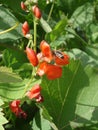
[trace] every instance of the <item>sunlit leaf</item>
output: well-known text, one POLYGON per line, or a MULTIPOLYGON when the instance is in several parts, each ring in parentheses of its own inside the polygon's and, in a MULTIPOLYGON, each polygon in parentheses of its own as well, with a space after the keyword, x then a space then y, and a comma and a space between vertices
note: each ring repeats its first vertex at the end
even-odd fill
POLYGON ((53 117, 53 121, 59 129, 66 130, 71 129, 70 126, 70 121, 74 121, 78 122, 81 118, 84 118, 83 122, 81 119, 81 123, 82 125, 86 124, 85 125, 89 124, 89 122, 93 122, 95 118, 97 122, 97 119, 98 121, 97 115, 93 114, 96 109, 96 113, 97 112, 96 107, 98 106, 97 97, 97 91, 98 87, 97 82, 98 77, 97 72, 94 71, 92 67, 88 66, 84 68, 81 65, 79 61, 71 61, 69 65, 63 68, 63 73, 62 78, 56 80, 50 81, 45 78, 42 80, 42 84, 41 85, 43 88, 43 93, 45 101, 44 104, 45 107, 48 111, 50 115, 51 116, 53 117), (92 119, 92 113, 93 117, 92 119))
POLYGON ((3 125, 7 123, 8 123, 7 119, 5 118, 3 112, 2 113, 3 109, 1 108, 1 104, 2 106, 4 104, 2 100, 0 98, 0 130, 4 130, 4 129, 3 125))
POLYGON ((22 37, 21 29, 21 25, 16 23, 18 22, 18 21, 14 15, 6 8, 2 6, 0 6, 0 37, 0 41, 3 43, 11 41, 12 42, 14 40, 16 40, 22 37), (10 28, 14 27, 15 25, 15 28, 11 29, 10 28), (4 31, 4 33, 1 33, 2 32, 4 31))
POLYGON ((0 83, 15 83, 23 81, 22 80, 18 75, 12 72, 12 70, 6 67, 0 67, 0 83))
POLYGON ((77 8, 71 17, 71 19, 70 20, 75 28, 81 26, 83 28, 87 27, 93 20, 94 10, 94 8, 92 4, 90 3, 85 3, 85 4, 77 8))

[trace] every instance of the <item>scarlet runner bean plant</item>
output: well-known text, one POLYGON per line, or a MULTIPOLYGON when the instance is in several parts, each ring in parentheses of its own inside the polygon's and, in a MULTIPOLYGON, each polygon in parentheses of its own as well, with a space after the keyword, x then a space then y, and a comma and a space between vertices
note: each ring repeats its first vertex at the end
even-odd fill
POLYGON ((91 1, 87 0, 83 1, 77 1, 73 0, 68 2, 69 1, 43 0, 25 0, 23 1, 19 0, 15 1, 11 0, 10 2, 2 0, 0 0, 0 68, 0 130, 68 130, 76 130, 81 129, 97 130, 98 119, 97 116, 98 96, 97 92, 98 88, 97 82, 98 78, 97 69, 98 65, 97 60, 98 56, 97 51, 98 47, 97 46, 97 20, 97 0, 91 1))
MULTIPOLYGON (((26 46, 25 51, 27 58, 32 66, 32 75, 29 84, 26 85, 24 92, 21 99, 13 100, 10 104, 10 110, 14 113, 17 118, 23 118, 26 120, 27 117, 28 119, 28 114, 22 110, 20 106, 20 102, 22 102, 26 101, 25 97, 27 97, 31 100, 33 99, 38 103, 42 103, 45 99, 44 100, 44 95, 41 94, 41 89, 43 89, 39 84, 35 84, 30 90, 28 90, 30 83, 31 85, 34 77, 36 78, 37 75, 41 77, 44 75, 46 75, 47 79, 50 80, 54 80, 62 77, 62 66, 69 64, 69 56, 63 52, 51 49, 50 45, 44 40, 43 39, 40 43, 40 48, 39 46, 40 52, 37 52, 37 25, 39 20, 41 19, 42 15, 41 11, 35 2, 34 5, 30 5, 23 2, 21 2, 21 7, 24 11, 32 13, 33 17, 34 29, 34 34, 33 36, 31 32, 30 34, 30 27, 27 21, 25 21, 22 25, 22 32, 24 37, 28 39, 28 42, 26 46), (23 100, 25 101, 22 101, 23 100)), ((33 107, 32 108, 33 110, 33 107)))

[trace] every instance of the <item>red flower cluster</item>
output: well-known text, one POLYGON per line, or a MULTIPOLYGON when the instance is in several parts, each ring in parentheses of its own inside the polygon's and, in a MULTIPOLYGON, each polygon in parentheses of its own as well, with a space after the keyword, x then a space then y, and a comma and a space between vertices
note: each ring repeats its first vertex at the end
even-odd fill
POLYGON ((30 62, 33 66, 38 66, 37 73, 39 76, 43 76, 45 74, 49 80, 54 80, 52 79, 60 78, 62 75, 62 65, 66 65, 69 64, 69 56, 66 54, 62 52, 58 51, 52 51, 49 45, 46 41, 43 40, 40 44, 40 46, 41 52, 36 55, 36 54, 32 49, 28 48, 26 48, 26 50, 27 56, 30 62))
POLYGON ((10 103, 10 108, 13 113, 18 117, 21 118, 22 116, 25 120, 27 116, 27 114, 21 109, 20 104, 20 100, 15 100, 10 103))
POLYGON ((36 84, 37 85, 33 86, 31 90, 26 93, 26 96, 30 97, 28 98, 31 99, 36 99, 36 102, 42 102, 43 101, 43 97, 41 95, 41 89, 40 85, 36 84))

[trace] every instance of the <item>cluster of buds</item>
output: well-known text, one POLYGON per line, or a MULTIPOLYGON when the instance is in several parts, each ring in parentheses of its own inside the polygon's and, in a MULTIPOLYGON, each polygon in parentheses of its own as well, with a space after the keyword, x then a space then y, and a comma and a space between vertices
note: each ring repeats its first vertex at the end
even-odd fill
POLYGON ((26 50, 27 57, 32 65, 35 66, 37 66, 37 70, 36 74, 40 76, 46 75, 49 80, 53 80, 57 78, 60 78, 62 75, 62 66, 69 64, 69 56, 66 54, 62 52, 58 51, 51 50, 50 46, 49 45, 46 41, 43 40, 40 44, 40 48, 41 52, 37 54, 36 55, 35 51, 30 48, 27 47, 26 50))
POLYGON ((20 100, 15 100, 11 102, 9 107, 10 107, 11 110, 17 117, 26 119, 27 115, 21 108, 20 105, 20 100))
MULTIPOLYGON (((34 18, 40 19, 42 15, 41 12, 41 11, 37 5, 36 4, 32 6, 31 7, 30 9, 28 10, 27 11, 28 5, 26 1, 25 4, 22 0, 21 5, 21 9, 27 12, 29 12, 29 10, 34 14, 33 15, 36 17, 34 18)), ((29 1, 29 5, 30 7, 30 2, 29 1)))
MULTIPOLYGON (((22 32, 24 36, 25 37, 29 39, 31 35, 30 34, 30 30, 29 25, 27 21, 25 21, 22 26, 22 32)), ((40 10, 38 6, 36 5, 35 5, 31 7, 31 10, 35 18, 38 20, 40 19, 42 15, 40 10)), ((24 2, 21 2, 21 8, 26 11, 27 11, 27 8, 24 2)))

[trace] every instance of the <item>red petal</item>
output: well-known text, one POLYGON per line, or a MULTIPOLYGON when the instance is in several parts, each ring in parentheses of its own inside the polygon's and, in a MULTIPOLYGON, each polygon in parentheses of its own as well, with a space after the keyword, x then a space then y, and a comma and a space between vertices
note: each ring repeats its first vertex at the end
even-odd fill
POLYGON ((44 57, 46 57, 46 58, 49 62, 53 59, 52 52, 49 45, 46 41, 43 40, 40 44, 40 48, 44 57))
POLYGON ((54 80, 52 79, 60 78, 62 75, 62 68, 59 66, 49 64, 47 67, 46 75, 49 80, 54 80))
POLYGON ((24 10, 28 9, 27 8, 23 1, 21 3, 21 8, 24 10))
POLYGON ((40 94, 41 89, 40 85, 36 84, 37 85, 33 86, 31 90, 26 93, 26 97, 27 95, 30 99, 34 98, 38 98, 40 94))
POLYGON ((44 75, 46 73, 47 69, 47 62, 42 62, 42 64, 41 62, 37 71, 37 74, 40 76, 44 75))
POLYGON ((56 56, 55 57, 55 63, 58 65, 65 65, 69 64, 69 56, 67 54, 63 53, 62 53, 64 57, 65 58, 60 58, 56 56))
POLYGON ((30 62, 33 66, 37 66, 38 64, 38 59, 36 53, 34 52, 35 51, 27 47, 26 50, 27 56, 30 62))
POLYGON ((29 29, 30 31, 28 23, 26 20, 22 26, 22 31, 24 35, 25 36, 28 32, 29 34, 29 29))
POLYGON ((32 7, 32 10, 36 18, 40 19, 42 15, 40 10, 36 5, 32 7))

